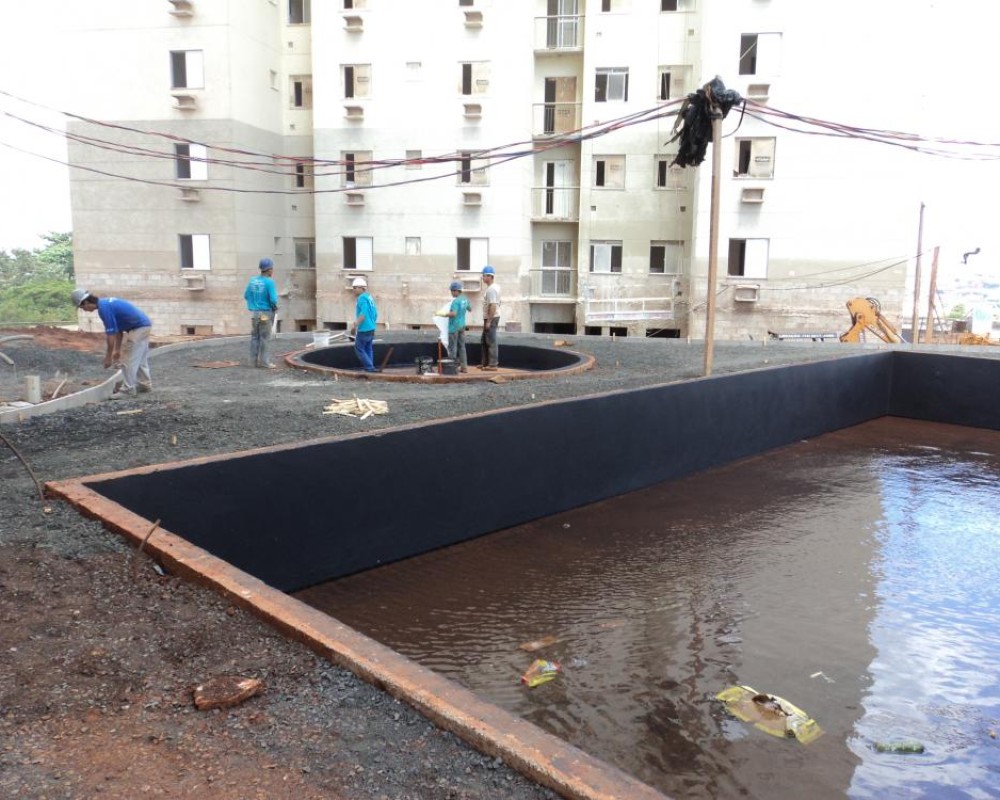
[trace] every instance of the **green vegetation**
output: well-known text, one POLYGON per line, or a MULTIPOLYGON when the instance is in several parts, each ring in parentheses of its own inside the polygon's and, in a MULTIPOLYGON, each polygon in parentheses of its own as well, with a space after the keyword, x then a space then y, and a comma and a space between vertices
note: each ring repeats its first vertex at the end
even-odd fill
POLYGON ((958 320, 964 320, 968 314, 964 304, 959 303, 950 310, 947 315, 947 319, 958 320))
POLYGON ((70 293, 74 287, 73 272, 72 234, 51 232, 42 236, 48 245, 36 250, 15 249, 10 253, 0 249, 0 324, 29 323, 63 323, 76 321, 76 311, 69 299, 70 293))

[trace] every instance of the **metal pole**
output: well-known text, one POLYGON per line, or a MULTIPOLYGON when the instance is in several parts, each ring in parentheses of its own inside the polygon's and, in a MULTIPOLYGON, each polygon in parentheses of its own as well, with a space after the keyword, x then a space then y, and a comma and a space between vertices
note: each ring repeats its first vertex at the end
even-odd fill
POLYGON ((914 295, 911 334, 911 344, 915 345, 918 343, 919 331, 919 308, 921 272, 921 263, 922 241, 924 214, 925 204, 921 201, 920 208, 918 231, 917 250, 915 265, 914 295))
POLYGON ((705 343, 704 375, 709 376, 712 371, 714 348, 714 332, 718 259, 719 198, 720 192, 722 113, 718 106, 713 104, 711 111, 713 160, 712 165, 711 189, 710 226, 707 291, 705 343))
POLYGON ((929 344, 933 342, 933 327, 934 311, 936 292, 936 284, 938 264, 939 248, 937 245, 933 251, 928 301, 927 322, 925 332, 924 342, 929 344))

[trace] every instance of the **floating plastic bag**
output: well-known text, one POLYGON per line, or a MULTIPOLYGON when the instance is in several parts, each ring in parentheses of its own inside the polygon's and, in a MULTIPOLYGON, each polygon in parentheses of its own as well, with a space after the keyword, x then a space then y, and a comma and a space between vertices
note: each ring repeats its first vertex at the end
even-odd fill
POLYGON ((728 688, 717 694, 716 698, 724 703, 729 713, 741 720, 752 723, 757 728, 771 735, 782 738, 793 737, 804 744, 808 744, 821 736, 823 732, 816 722, 803 711, 779 696, 760 693, 748 686, 735 686, 728 688))
POLYGON ((531 688, 552 680, 561 672, 561 667, 558 663, 540 659, 536 659, 520 678, 521 682, 531 688))

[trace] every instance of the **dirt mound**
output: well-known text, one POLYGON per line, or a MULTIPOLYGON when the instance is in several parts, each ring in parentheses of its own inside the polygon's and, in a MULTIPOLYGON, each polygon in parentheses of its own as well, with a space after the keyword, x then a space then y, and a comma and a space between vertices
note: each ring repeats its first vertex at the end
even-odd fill
POLYGON ((10 328, 0 328, 0 340, 6 336, 23 335, 30 335, 39 346, 47 348, 76 350, 83 352, 103 352, 106 346, 106 336, 102 333, 86 332, 73 330, 52 326, 39 325, 10 328))

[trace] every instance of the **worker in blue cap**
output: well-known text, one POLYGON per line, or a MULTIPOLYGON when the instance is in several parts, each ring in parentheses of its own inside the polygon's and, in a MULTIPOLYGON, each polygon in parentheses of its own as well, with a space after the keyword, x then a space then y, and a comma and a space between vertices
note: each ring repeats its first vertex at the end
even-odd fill
POLYGON ((481 363, 480 369, 488 371, 498 371, 498 330, 500 315, 500 289, 495 283, 495 270, 493 266, 485 265, 482 271, 482 279, 486 288, 483 293, 483 323, 481 363))
POLYGON ((262 258, 259 263, 259 274, 251 279, 246 287, 244 295, 251 318, 250 361, 251 365, 260 368, 275 369, 276 365, 269 360, 268 349, 274 325, 275 314, 278 308, 278 296, 273 277, 273 261, 269 258, 262 258))
POLYGON ((468 369, 465 334, 467 326, 466 313, 472 309, 468 299, 463 293, 463 287, 461 281, 451 281, 449 288, 453 299, 447 312, 439 315, 449 317, 448 328, 448 353, 450 358, 458 362, 458 369, 460 373, 467 373, 468 369))

